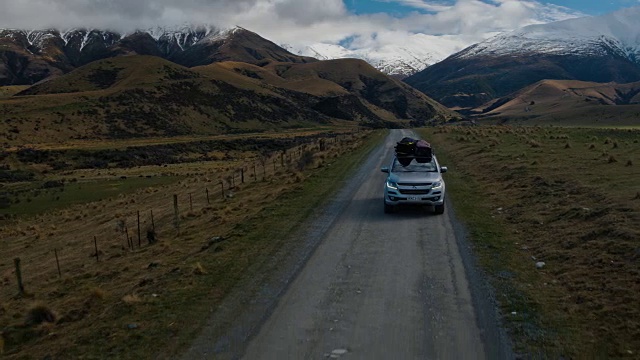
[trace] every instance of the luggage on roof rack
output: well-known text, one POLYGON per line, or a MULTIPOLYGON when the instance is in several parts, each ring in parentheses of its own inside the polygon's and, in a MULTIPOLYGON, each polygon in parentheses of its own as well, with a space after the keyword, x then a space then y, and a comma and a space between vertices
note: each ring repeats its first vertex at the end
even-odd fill
POLYGON ((406 166, 410 164, 413 159, 420 163, 426 163, 432 160, 433 151, 431 145, 427 141, 414 139, 409 137, 405 137, 396 144, 395 149, 396 156, 401 165, 406 166))

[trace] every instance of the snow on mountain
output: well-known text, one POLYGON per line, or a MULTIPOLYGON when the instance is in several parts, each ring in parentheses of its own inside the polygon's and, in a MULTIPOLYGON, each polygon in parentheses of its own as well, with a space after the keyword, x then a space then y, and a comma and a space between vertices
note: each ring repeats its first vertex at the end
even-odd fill
POLYGON ((38 31, 30 31, 26 33, 26 37, 30 45, 35 46, 39 48, 43 47, 45 41, 49 39, 53 39, 59 36, 58 32, 54 30, 42 30, 38 31))
POLYGON ((373 48, 366 48, 350 49, 340 45, 319 43, 299 49, 283 45, 290 51, 299 55, 310 56, 322 60, 345 58, 357 58, 365 60, 381 71, 389 75, 406 76, 416 73, 458 51, 468 45, 458 37, 444 36, 434 36, 422 34, 414 34, 396 44, 389 44, 373 48))
POLYGON ((547 24, 528 26, 518 30, 496 36, 478 44, 471 46, 455 56, 461 58, 466 58, 478 56, 495 56, 538 53, 557 55, 605 55, 613 53, 630 59, 640 65, 640 7, 634 7, 598 17, 586 17, 566 20, 547 24))

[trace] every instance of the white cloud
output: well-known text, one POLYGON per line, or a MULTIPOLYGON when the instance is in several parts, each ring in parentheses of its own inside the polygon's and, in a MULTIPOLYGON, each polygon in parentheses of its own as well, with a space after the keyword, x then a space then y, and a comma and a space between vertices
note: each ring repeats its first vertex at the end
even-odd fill
POLYGON ((469 43, 481 40, 492 34, 531 24, 573 17, 579 14, 564 8, 543 4, 533 0, 441 0, 437 1, 417 0, 382 0, 400 4, 416 10, 401 18, 386 14, 357 15, 349 12, 343 0, 8 0, 2 0, 0 4, 0 28, 56 28, 87 27, 106 28, 128 32, 135 29, 167 25, 180 25, 185 23, 210 24, 220 27, 242 26, 276 42, 300 46, 322 42, 336 44, 346 38, 354 38, 352 46, 381 46, 418 33, 429 35, 448 35, 469 43))

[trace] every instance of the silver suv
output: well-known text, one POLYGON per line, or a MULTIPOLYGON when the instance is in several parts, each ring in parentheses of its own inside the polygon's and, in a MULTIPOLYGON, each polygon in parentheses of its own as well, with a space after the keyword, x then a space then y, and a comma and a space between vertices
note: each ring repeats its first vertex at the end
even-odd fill
POLYGON ((385 213, 390 213, 395 211, 399 205, 418 205, 433 206, 435 214, 443 214, 445 209, 444 201, 445 199, 445 183, 441 175, 447 171, 447 167, 440 166, 434 154, 429 162, 419 162, 414 158, 407 166, 403 166, 395 156, 389 167, 382 167, 381 172, 389 173, 384 186, 384 209, 385 213))

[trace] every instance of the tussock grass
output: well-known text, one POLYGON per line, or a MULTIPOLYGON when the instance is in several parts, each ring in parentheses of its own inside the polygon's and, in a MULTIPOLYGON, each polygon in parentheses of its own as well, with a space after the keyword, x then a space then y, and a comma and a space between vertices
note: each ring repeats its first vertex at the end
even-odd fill
POLYGON ((123 296, 121 300, 125 304, 129 306, 133 306, 139 304, 143 302, 142 298, 136 294, 128 294, 124 296, 123 296))
POLYGON ((51 323, 55 322, 57 317, 55 313, 47 306, 43 304, 36 304, 30 308, 27 312, 24 323, 25 326, 34 326, 39 325, 45 322, 51 323))
POLYGON ((538 148, 542 147, 542 144, 539 142, 535 140, 529 139, 527 143, 528 143, 530 147, 534 148, 538 148))
POLYGON ((207 272, 200 262, 197 262, 193 267, 193 274, 198 275, 203 275, 207 274, 207 272))

